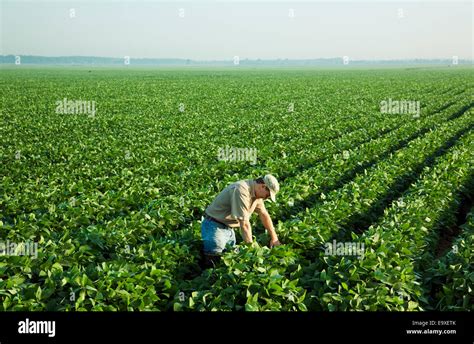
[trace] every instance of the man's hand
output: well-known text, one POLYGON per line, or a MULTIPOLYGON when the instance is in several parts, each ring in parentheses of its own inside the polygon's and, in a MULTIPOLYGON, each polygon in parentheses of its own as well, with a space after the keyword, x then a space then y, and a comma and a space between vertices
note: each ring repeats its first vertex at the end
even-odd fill
POLYGON ((275 240, 271 240, 269 246, 271 248, 275 247, 276 246, 280 246, 281 244, 279 240, 277 239, 275 240))
POLYGON ((260 213, 260 218, 264 227, 265 227, 268 232, 270 236, 270 241, 269 246, 270 248, 281 245, 279 241, 272 222, 271 218, 268 213, 269 212, 263 211, 261 212, 260 213))

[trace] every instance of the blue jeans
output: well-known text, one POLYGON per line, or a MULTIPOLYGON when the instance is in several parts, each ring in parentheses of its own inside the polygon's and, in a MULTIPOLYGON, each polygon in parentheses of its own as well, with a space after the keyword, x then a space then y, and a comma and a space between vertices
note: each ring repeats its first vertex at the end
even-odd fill
POLYGON ((234 246, 236 243, 235 230, 229 227, 224 226, 215 222, 205 218, 202 223, 201 227, 201 231, 205 254, 220 254, 225 250, 227 245, 234 246))

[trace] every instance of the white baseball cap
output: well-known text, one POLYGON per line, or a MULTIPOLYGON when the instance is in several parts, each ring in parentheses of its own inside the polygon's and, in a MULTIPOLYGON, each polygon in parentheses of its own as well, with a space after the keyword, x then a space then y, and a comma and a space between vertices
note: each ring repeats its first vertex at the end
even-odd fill
POLYGON ((263 179, 265 184, 268 188, 270 191, 270 197, 273 202, 276 202, 276 195, 279 191, 280 187, 278 182, 276 178, 270 174, 266 174, 263 179))

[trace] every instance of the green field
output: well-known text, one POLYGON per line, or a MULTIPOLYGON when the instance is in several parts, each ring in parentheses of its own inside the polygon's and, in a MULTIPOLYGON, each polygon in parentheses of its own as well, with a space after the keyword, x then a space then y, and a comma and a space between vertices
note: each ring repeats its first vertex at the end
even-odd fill
POLYGON ((4 253, 0 258, 0 310, 95 310, 270 310, 281 311, 330 310, 474 310, 474 212, 472 205, 474 186, 474 72, 473 68, 305 69, 176 69, 56 67, 45 68, 17 66, 0 69, 1 98, 0 133, 0 238, 4 253), (269 250, 267 235, 255 215, 251 219, 256 243, 225 254, 218 267, 204 270, 200 267, 200 222, 204 210, 223 187, 237 180, 255 178, 270 172, 280 180, 281 189, 275 204, 265 202, 283 245, 269 250), (381 112, 381 101, 419 101, 420 114, 381 112), (227 147, 256 150, 256 161, 218 159, 218 151, 227 147), (95 112, 61 113, 57 105, 65 100, 95 102, 95 112), (327 252, 327 243, 351 243, 364 250, 362 255, 327 252), (37 244, 37 256, 21 254, 22 247, 37 244), (15 252, 5 253, 10 243, 17 244, 15 252))

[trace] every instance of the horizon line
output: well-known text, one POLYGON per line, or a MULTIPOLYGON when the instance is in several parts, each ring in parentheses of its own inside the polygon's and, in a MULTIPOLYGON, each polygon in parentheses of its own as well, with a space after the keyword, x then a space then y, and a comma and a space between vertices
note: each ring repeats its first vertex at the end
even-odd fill
MULTIPOLYGON (((302 58, 297 58, 275 57, 271 58, 247 57, 244 58, 239 56, 230 57, 227 59, 197 59, 181 57, 135 57, 128 55, 119 57, 115 56, 76 55, 60 55, 56 56, 48 55, 11 54, 10 54, 1 54, 0 57, 30 57, 53 58, 89 58, 112 59, 117 59, 122 60, 125 58, 137 60, 176 60, 202 62, 224 62, 233 61, 237 57, 241 61, 300 61, 323 60, 340 60, 347 56, 320 57, 302 58)), ((352 59, 349 55, 347 60, 356 62, 357 61, 405 61, 422 60, 427 61, 453 60, 454 56, 446 57, 435 57, 425 58, 415 57, 393 58, 364 58, 352 59)), ((474 59, 466 58, 458 58, 458 61, 469 61, 474 62, 474 59)))

